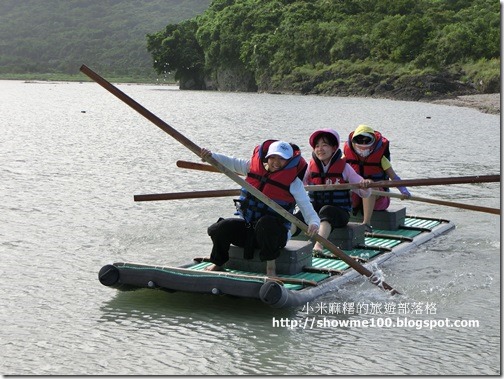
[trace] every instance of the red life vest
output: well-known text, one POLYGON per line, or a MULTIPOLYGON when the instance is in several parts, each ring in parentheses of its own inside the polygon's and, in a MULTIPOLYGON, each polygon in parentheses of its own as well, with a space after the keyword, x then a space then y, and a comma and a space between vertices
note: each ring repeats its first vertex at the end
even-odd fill
MULTIPOLYGON (((301 155, 300 149, 296 146, 291 144, 293 148, 293 157, 289 159, 285 167, 275 172, 267 171, 263 164, 268 160, 265 158, 269 147, 276 140, 267 140, 255 148, 251 160, 250 169, 245 180, 260 191, 292 214, 295 204, 295 200, 290 191, 290 185, 298 176, 301 180, 307 168, 307 164, 305 160, 301 155)), ((261 217, 267 214, 281 217, 278 213, 257 199, 243 187, 239 201, 239 212, 247 222, 251 223, 256 221, 261 217)), ((286 223, 286 227, 290 227, 290 223, 286 223)))
MULTIPOLYGON (((328 171, 324 174, 322 163, 313 152, 312 154, 312 158, 309 164, 309 171, 308 184, 319 185, 333 183, 346 183, 342 176, 346 163, 346 159, 342 157, 342 153, 339 149, 333 156, 330 161, 328 171)), ((350 190, 339 190, 337 191, 310 191, 309 195, 317 212, 324 205, 331 205, 338 206, 350 211, 351 205, 350 190)))
POLYGON ((366 179, 370 179, 374 181, 385 180, 389 179, 381 165, 381 160, 383 156, 390 160, 389 142, 386 138, 382 136, 380 132, 375 131, 375 142, 372 147, 370 155, 364 158, 358 155, 353 148, 352 143, 352 138, 354 132, 350 133, 349 137, 344 146, 344 154, 347 161, 354 169, 359 174, 366 179))

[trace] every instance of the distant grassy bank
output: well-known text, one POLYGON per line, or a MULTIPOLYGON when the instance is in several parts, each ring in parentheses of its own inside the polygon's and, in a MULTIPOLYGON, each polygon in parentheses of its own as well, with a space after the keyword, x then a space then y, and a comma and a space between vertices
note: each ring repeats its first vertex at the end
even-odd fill
MULTIPOLYGON (((83 82, 92 81, 86 75, 82 74, 75 74, 77 75, 58 73, 31 73, 27 74, 0 74, 0 80, 12 80, 35 81, 56 81, 79 82, 83 82)), ((154 75, 149 77, 114 76, 109 76, 105 74, 98 73, 108 81, 116 83, 123 83, 168 84, 174 85, 177 82, 171 77, 159 77, 154 75)))

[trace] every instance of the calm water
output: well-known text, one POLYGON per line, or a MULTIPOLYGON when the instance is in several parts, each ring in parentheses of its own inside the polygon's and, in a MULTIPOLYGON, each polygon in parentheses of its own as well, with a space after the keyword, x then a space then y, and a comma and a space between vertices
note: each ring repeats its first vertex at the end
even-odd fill
MULTIPOLYGON (((233 214, 231 198, 135 203, 134 194, 236 188, 236 184, 220 174, 181 170, 174 165, 178 159, 198 161, 195 155, 95 83, 26 83, 19 81, 0 81, 0 194, 1 305, 0 310, 0 375, 150 375, 249 374, 385 375, 389 374, 454 375, 500 374, 500 288, 500 217, 491 214, 405 201, 409 214, 451 219, 458 227, 453 231, 381 267, 388 282, 404 294, 393 299, 361 278, 312 303, 313 309, 274 310, 257 301, 148 291, 121 293, 100 284, 96 273, 105 264, 117 261, 177 265, 208 254, 211 245, 205 229, 219 217, 233 214), (328 304, 363 304, 413 308, 415 304, 433 304, 435 314, 403 314, 411 320, 479 321, 479 327, 326 327, 302 328, 273 327, 273 320, 304 321, 314 319, 383 322, 387 315, 371 312, 329 314, 316 309, 328 304)), ((246 158, 256 144, 272 137, 297 142, 309 158, 308 135, 317 128, 334 127, 345 138, 359 123, 368 123, 391 139, 393 168, 405 179, 500 173, 500 117, 462 108, 418 103, 367 99, 203 92, 182 92, 167 86, 122 85, 118 87, 200 146, 246 158)), ((500 183, 409 188, 413 195, 500 208, 500 183)))

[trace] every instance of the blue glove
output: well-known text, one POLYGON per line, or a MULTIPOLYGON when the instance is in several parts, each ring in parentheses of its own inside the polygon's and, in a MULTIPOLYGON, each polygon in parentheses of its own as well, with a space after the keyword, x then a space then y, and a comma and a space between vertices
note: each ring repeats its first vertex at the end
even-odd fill
POLYGON ((406 196, 409 197, 411 196, 410 192, 408 191, 406 187, 402 186, 401 187, 397 187, 401 194, 406 196))
MULTIPOLYGON (((401 187, 397 187, 401 194, 408 197, 411 197, 411 195, 409 191, 408 191, 406 187, 402 186, 401 187)), ((401 178, 397 175, 392 179, 395 180, 401 180, 401 178)))

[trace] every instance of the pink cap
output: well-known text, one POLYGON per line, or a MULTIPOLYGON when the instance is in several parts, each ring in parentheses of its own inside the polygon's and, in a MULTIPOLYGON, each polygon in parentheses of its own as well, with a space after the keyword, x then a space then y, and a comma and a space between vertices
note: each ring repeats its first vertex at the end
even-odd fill
POLYGON ((309 143, 312 148, 316 147, 315 146, 315 141, 318 137, 319 135, 323 133, 327 133, 333 135, 336 139, 339 147, 340 143, 340 138, 339 134, 333 129, 327 128, 325 129, 321 129, 316 131, 312 133, 309 139, 309 143))

